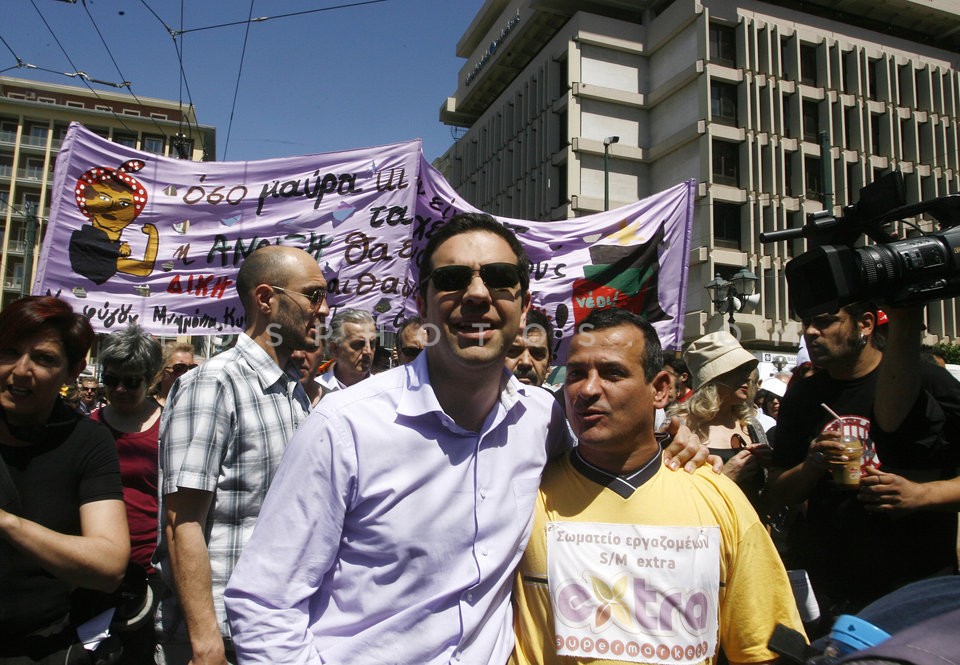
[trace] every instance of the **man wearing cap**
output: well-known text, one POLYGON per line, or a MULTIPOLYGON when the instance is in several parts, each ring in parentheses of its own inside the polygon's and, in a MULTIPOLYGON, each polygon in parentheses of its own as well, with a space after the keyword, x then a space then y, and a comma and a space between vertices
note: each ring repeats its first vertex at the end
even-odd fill
POLYGON ((900 486, 923 492, 923 482, 937 480, 950 466, 948 441, 960 441, 960 385, 945 370, 928 363, 916 363, 912 370, 923 386, 909 410, 911 416, 885 432, 886 423, 871 422, 885 338, 878 308, 868 303, 849 305, 836 312, 814 316, 803 321, 805 345, 818 372, 792 382, 781 402, 772 467, 768 482, 771 499, 785 505, 807 502, 805 521, 794 527, 789 535, 788 566, 807 569, 823 613, 825 629, 836 614, 852 612, 907 582, 956 569, 956 514, 920 510, 903 519, 903 513, 923 505, 900 503, 906 496, 885 481, 896 477, 900 486), (859 490, 831 483, 830 462, 846 459, 838 438, 840 430, 856 434, 867 443, 866 465, 882 466, 882 473, 867 469, 859 490), (876 443, 876 458, 869 454, 870 443, 876 443))
MULTIPOLYGON (((767 663, 776 659, 766 644, 778 623, 803 631, 785 570, 762 523, 741 492, 727 478, 703 469, 692 475, 670 473, 661 466, 661 450, 654 432, 654 408, 664 406, 670 380, 662 365, 662 352, 655 329, 639 316, 618 308, 591 312, 570 342, 564 393, 569 420, 580 442, 573 451, 547 465, 539 492, 531 538, 516 573, 514 589, 516 647, 512 663, 544 665, 588 661, 600 665, 624 662, 711 662, 719 644, 730 663, 767 663)), ((725 360, 735 364, 737 352, 725 360)))

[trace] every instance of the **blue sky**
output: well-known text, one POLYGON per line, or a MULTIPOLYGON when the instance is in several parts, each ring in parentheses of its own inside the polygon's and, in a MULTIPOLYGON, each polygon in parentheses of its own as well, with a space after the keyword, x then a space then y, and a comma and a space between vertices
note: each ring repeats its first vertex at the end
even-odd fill
MULTIPOLYGON (((2 0, 0 68, 2 75, 79 86, 80 80, 63 76, 62 72, 85 71, 89 77, 110 82, 131 81, 131 91, 140 97, 193 100, 200 123, 217 127, 217 159, 252 160, 366 147, 420 138, 428 161, 440 156, 453 142, 451 129, 438 121, 441 102, 456 90, 458 72, 464 61, 455 55, 456 43, 482 5, 482 0, 381 0, 306 0, 252 0, 225 0, 79 0, 74 4, 60 0, 2 0), (182 85, 175 41, 164 26, 187 31, 179 37, 188 92, 182 85), (277 17, 298 12, 302 15, 240 25, 196 30, 257 17, 277 17), (15 68, 18 58, 41 69, 15 68)), ((95 90, 117 89, 92 83, 95 90)))

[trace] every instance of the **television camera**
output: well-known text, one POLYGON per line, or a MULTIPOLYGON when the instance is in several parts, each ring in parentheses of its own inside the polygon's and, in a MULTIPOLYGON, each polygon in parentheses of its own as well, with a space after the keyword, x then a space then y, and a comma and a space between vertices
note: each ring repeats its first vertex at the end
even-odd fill
POLYGON ((960 295, 960 218, 960 195, 949 195, 909 205, 905 204, 905 188, 902 174, 897 170, 884 175, 861 189, 856 203, 844 207, 840 218, 827 211, 809 213, 803 227, 760 233, 761 243, 768 243, 806 237, 812 248, 788 261, 785 269, 792 307, 801 319, 833 312, 854 302, 867 301, 894 306, 910 306, 960 295), (885 225, 921 214, 927 214, 938 222, 941 230, 899 240, 883 229, 885 225), (876 242, 872 245, 854 246, 862 234, 876 242))

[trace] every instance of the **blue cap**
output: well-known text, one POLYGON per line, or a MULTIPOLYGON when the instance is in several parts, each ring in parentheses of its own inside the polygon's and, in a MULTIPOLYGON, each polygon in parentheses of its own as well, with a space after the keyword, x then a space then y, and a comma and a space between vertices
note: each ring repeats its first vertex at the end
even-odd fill
POLYGON ((850 654, 856 651, 874 646, 890 638, 889 634, 876 626, 860 618, 850 615, 841 615, 836 619, 830 634, 830 638, 842 655, 850 654))

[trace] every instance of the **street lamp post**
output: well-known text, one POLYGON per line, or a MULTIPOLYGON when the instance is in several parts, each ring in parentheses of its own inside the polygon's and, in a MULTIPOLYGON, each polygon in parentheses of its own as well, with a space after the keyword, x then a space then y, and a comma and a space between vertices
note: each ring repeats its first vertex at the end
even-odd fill
POLYGON ((609 149, 610 145, 619 142, 619 136, 609 136, 603 139, 604 153, 604 211, 609 210, 609 149))
POLYGON ((732 276, 730 282, 724 279, 717 273, 714 279, 703 286, 711 293, 711 299, 719 313, 728 315, 728 323, 731 328, 735 326, 734 314, 744 310, 748 302, 752 302, 751 296, 755 284, 760 279, 745 267, 732 276))

